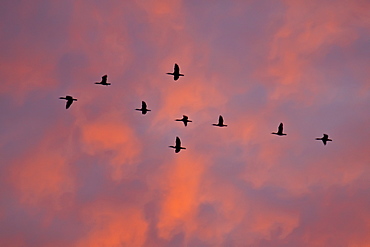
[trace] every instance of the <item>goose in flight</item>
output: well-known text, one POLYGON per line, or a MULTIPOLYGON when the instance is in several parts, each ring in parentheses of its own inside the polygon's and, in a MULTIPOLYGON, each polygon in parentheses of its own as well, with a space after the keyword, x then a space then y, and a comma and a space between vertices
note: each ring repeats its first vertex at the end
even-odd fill
POLYGON ((184 124, 186 128, 188 122, 193 122, 187 118, 189 117, 185 115, 184 114, 182 119, 177 119, 174 121, 182 121, 184 124))
POLYGON ((71 96, 67 96, 65 97, 61 97, 58 99, 62 99, 67 100, 66 105, 66 109, 68 109, 71 105, 73 102, 73 101, 77 101, 77 99, 75 99, 71 96))
POLYGON ((109 86, 107 85, 111 85, 111 83, 107 83, 107 75, 103 75, 105 76, 102 76, 102 78, 101 82, 97 82, 94 84, 99 84, 109 86))
POLYGON ((142 103, 142 108, 140 109, 134 109, 140 111, 141 111, 144 116, 148 111, 152 111, 148 109, 147 110, 147 106, 145 102, 143 100, 142 103))
POLYGON ((288 135, 284 133, 283 132, 283 123, 280 123, 279 127, 278 128, 278 132, 274 133, 276 132, 272 132, 271 134, 275 134, 279 136, 288 135))
POLYGON ((217 124, 212 124, 213 126, 224 127, 228 126, 223 124, 224 121, 222 116, 220 114, 219 119, 217 124))
POLYGON ((333 140, 329 139, 327 134, 323 134, 323 137, 321 138, 316 138, 316 140, 322 140, 323 144, 326 145, 327 141, 331 141, 333 140))
POLYGON ((181 147, 181 142, 179 137, 176 137, 176 139, 175 146, 168 146, 175 149, 175 153, 179 153, 181 149, 186 149, 185 147, 181 147))
POLYGON ((179 67, 175 62, 174 68, 174 72, 172 73, 166 73, 166 74, 175 76, 174 77, 174 79, 175 81, 179 79, 180 76, 184 76, 182 73, 181 75, 179 71, 180 71, 179 67))

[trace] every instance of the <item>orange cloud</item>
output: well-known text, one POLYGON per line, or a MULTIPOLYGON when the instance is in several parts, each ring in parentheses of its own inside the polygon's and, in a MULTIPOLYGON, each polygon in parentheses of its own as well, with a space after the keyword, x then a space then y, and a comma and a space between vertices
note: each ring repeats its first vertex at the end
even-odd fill
POLYGON ((85 207, 82 214, 82 219, 86 225, 90 228, 89 232, 79 240, 76 246, 89 246, 93 247, 108 246, 112 247, 119 246, 143 246, 146 240, 146 234, 148 225, 143 215, 141 207, 134 206, 136 207, 121 205, 121 206, 109 204, 111 203, 98 202, 93 205, 85 207))
POLYGON ((196 213, 197 207, 199 204, 200 185, 205 168, 204 160, 198 156, 190 156, 184 153, 181 157, 176 157, 173 163, 167 163, 168 171, 166 175, 166 179, 163 180, 162 184, 164 192, 165 192, 161 208, 160 216, 158 224, 159 236, 165 239, 169 239, 176 233, 180 231, 194 231, 195 226, 194 225, 193 218, 196 213))
POLYGON ((140 161, 141 147, 139 140, 136 137, 132 129, 124 123, 104 118, 107 120, 99 120, 95 122, 82 124, 82 133, 85 150, 91 155, 100 155, 107 151, 113 152, 112 158, 108 162, 108 163, 112 170, 112 178, 117 181, 132 174, 134 167, 132 167, 140 161))
MULTIPOLYGON (((50 208, 46 218, 27 214, 39 226, 77 223, 72 242, 77 246, 141 246, 152 243, 167 244, 175 239, 179 245, 195 246, 200 242, 210 246, 277 245, 337 246, 332 236, 340 236, 344 245, 367 246, 370 240, 365 234, 370 227, 367 203, 363 198, 369 186, 366 177, 368 159, 367 121, 358 117, 364 112, 356 109, 358 115, 347 115, 340 107, 327 109, 314 101, 322 90, 332 90, 334 84, 325 83, 325 69, 318 65, 332 47, 339 47, 350 53, 350 48, 361 35, 361 27, 368 27, 368 3, 364 1, 340 1, 334 5, 330 2, 284 1, 287 12, 282 12, 273 33, 267 30, 258 34, 253 41, 257 51, 267 50, 267 54, 244 53, 246 44, 234 40, 243 38, 235 24, 244 21, 245 9, 253 7, 253 2, 223 9, 224 5, 196 6, 204 16, 200 18, 190 11, 195 7, 180 1, 146 1, 88 4, 81 0, 71 5, 71 17, 65 43, 49 56, 41 43, 36 42, 40 48, 34 51, 21 44, 14 58, 0 59, 7 83, 0 87, 1 92, 17 97, 42 88, 49 91, 60 82, 59 87, 79 99, 70 109, 61 113, 64 121, 48 130, 40 142, 30 143, 25 152, 14 151, 15 160, 9 168, 11 184, 18 193, 22 207, 40 210, 50 208), (320 118, 330 110, 354 121, 365 121, 363 125, 356 124, 349 135, 344 135, 352 124, 350 120, 331 133, 334 141, 326 146, 307 138, 306 128, 301 133, 300 125, 312 116, 320 118), (74 167, 86 156, 97 160, 99 174, 89 174, 80 179, 74 167), (175 82, 164 73, 171 71, 176 62, 186 76, 175 82), (175 155, 169 147, 177 134, 187 149, 175 155), (279 121, 286 123, 288 136, 280 138, 269 133, 276 130, 279 121), (152 112, 144 116, 134 110, 145 99, 152 112), (172 120, 186 113, 194 122, 187 127, 172 120), (136 184, 141 188, 134 201, 126 197, 124 203, 118 190, 134 194, 136 184), (113 86, 103 87, 92 84, 107 73, 113 86), (219 129, 212 126, 219 114, 224 115, 227 128, 219 129), (258 72, 246 71, 244 61, 254 65, 258 72), (60 81, 58 73, 68 76, 72 81, 60 81), (272 37, 270 44, 255 42, 272 37), (103 176, 107 168, 111 177, 103 176), (299 113, 307 111, 310 117, 299 113), (22 81, 12 88, 16 80, 22 81)), ((5 245, 26 245, 37 241, 19 230, 5 245)), ((3 220, 11 210, 0 208, 0 215, 3 220)), ((42 121, 49 120, 50 116, 36 115, 42 121)), ((367 92, 361 92, 362 102, 366 102, 367 92)), ((357 63, 347 66, 356 72, 357 63)))
MULTIPOLYGON (((11 181, 18 192, 22 203, 35 206, 39 206, 45 203, 53 210, 60 210, 65 206, 61 199, 65 195, 73 192, 75 188, 75 181, 71 170, 69 166, 69 161, 65 155, 65 148, 50 149, 50 146, 56 145, 54 137, 62 135, 63 131, 58 134, 46 136, 44 138, 40 143, 35 143, 35 147, 31 149, 26 153, 17 158, 10 169, 11 181)), ((54 129, 49 132, 54 133, 55 129, 54 129)))
MULTIPOLYGON (((271 97, 275 99, 289 96, 300 95, 295 99, 300 100, 304 99, 299 92, 303 91, 316 93, 324 83, 321 83, 325 77, 313 65, 318 59, 326 55, 330 47, 335 46, 346 47, 357 39, 359 35, 353 25, 366 27, 370 26, 368 20, 369 15, 367 11, 370 7, 366 1, 341 1, 334 4, 329 1, 320 2, 310 1, 285 1, 287 9, 284 19, 284 23, 275 34, 271 44, 269 59, 270 64, 267 69, 268 73, 281 85, 275 90, 271 97)), ((311 99, 306 94, 305 99, 311 99)))

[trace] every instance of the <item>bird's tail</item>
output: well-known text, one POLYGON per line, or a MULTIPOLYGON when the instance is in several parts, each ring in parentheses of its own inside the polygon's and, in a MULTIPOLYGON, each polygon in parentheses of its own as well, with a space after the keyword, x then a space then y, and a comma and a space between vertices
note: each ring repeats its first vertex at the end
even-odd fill
POLYGON ((184 76, 184 74, 179 74, 179 76, 184 76))
POLYGON ((173 148, 177 148, 174 146, 169 146, 169 147, 173 148))
POLYGON ((165 73, 169 75, 174 75, 174 73, 165 73))

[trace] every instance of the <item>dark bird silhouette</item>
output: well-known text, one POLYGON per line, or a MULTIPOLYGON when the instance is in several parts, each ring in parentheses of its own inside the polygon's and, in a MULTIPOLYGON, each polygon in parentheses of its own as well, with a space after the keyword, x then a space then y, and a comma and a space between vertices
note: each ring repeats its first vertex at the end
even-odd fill
POLYGON ((141 111, 144 116, 148 111, 152 111, 148 109, 147 110, 147 106, 145 102, 143 100, 142 103, 142 108, 140 109, 134 109, 140 111, 141 111))
POLYGON ((77 99, 75 99, 71 96, 67 96, 65 97, 61 97, 58 99, 62 99, 67 100, 66 105, 66 109, 68 109, 71 105, 73 102, 73 101, 77 101, 77 99))
POLYGON ((172 73, 166 73, 166 74, 175 76, 174 77, 174 79, 175 81, 179 79, 180 76, 184 76, 182 73, 181 75, 179 71, 180 71, 179 67, 175 62, 174 68, 174 72, 172 73))
POLYGON ((170 146, 168 147, 175 148, 175 153, 181 152, 179 151, 182 149, 186 149, 185 147, 181 147, 181 142, 179 137, 176 137, 176 139, 175 146, 170 146))
POLYGON ((105 76, 102 76, 102 78, 101 82, 97 82, 94 84, 99 84, 109 86, 107 85, 111 85, 111 83, 107 83, 107 75, 103 75, 105 76))
POLYGON ((213 126, 224 127, 228 126, 223 124, 224 121, 222 116, 220 114, 219 119, 217 124, 212 124, 213 126))
POLYGON ((271 134, 275 134, 281 136, 286 135, 288 134, 283 133, 283 123, 280 123, 279 127, 278 128, 278 132, 274 133, 276 132, 272 132, 271 134))
POLYGON ((323 134, 323 137, 321 138, 316 138, 316 140, 322 140, 323 144, 326 145, 327 141, 331 141, 333 140, 329 139, 327 134, 323 134))
POLYGON ((182 119, 177 119, 174 121, 182 121, 184 124, 186 128, 188 122, 193 122, 190 120, 188 120, 188 116, 185 115, 184 114, 182 119))

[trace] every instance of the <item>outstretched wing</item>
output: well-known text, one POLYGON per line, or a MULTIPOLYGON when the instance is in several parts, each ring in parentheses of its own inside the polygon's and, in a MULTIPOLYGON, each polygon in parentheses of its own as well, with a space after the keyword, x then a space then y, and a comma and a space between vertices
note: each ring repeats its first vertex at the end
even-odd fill
POLYGON ((144 101, 142 101, 142 109, 146 109, 147 107, 146 102, 144 101))
POLYGON ((181 147, 181 142, 179 137, 176 137, 176 147, 181 147))
POLYGON ((223 123, 224 121, 222 116, 220 114, 219 119, 219 125, 223 125, 223 123))
POLYGON ((323 139, 328 139, 328 135, 327 134, 323 134, 323 139))

